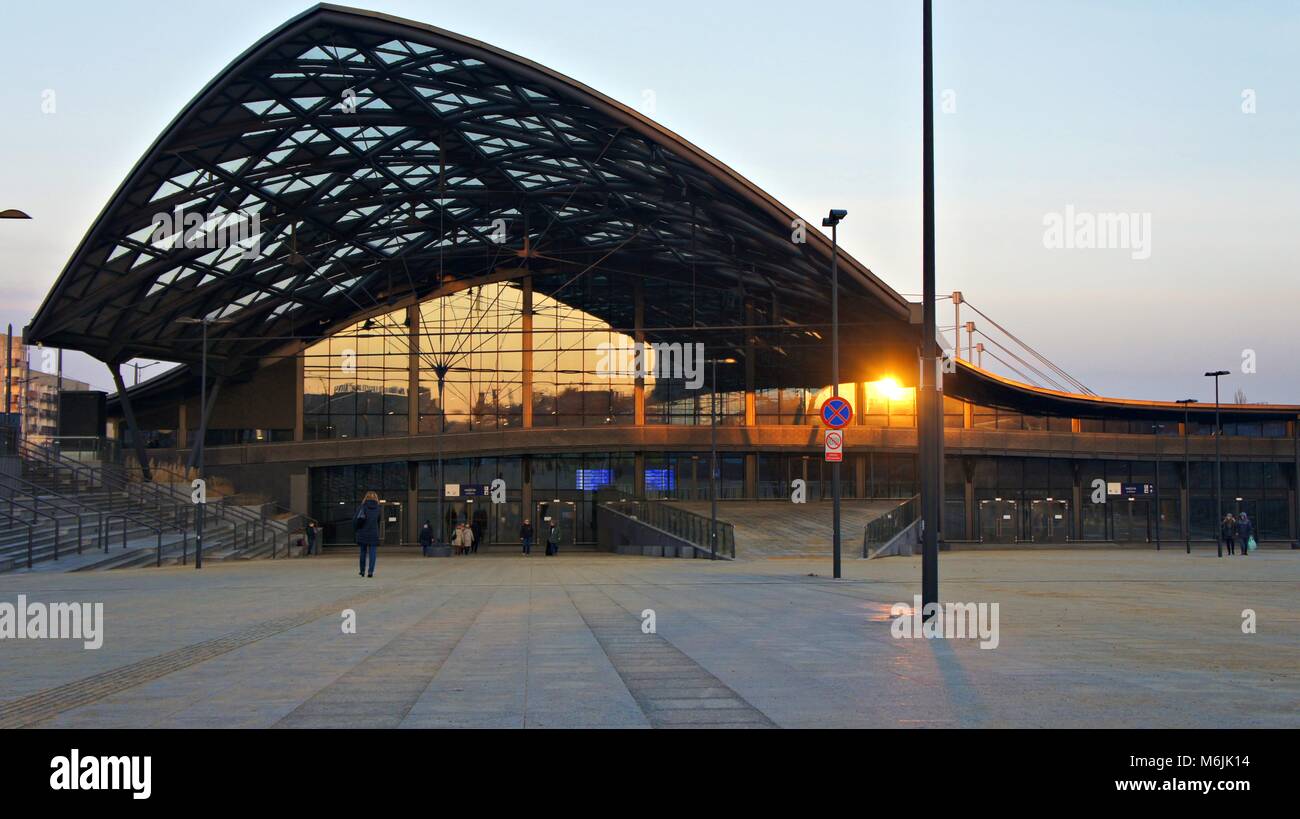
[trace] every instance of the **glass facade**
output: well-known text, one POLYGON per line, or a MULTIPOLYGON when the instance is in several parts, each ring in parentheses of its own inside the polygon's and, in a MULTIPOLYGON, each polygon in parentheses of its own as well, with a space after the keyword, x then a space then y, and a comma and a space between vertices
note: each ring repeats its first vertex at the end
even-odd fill
MULTIPOLYGON (((572 288, 563 282, 551 295, 533 291, 528 279, 481 284, 367 319, 309 347, 304 354, 304 438, 363 438, 437 432, 442 423, 449 434, 548 428, 631 427, 642 413, 645 425, 708 426, 715 410, 719 426, 820 427, 819 407, 833 393, 829 385, 771 386, 785 377, 764 369, 773 354, 753 336, 677 326, 695 320, 681 291, 647 277, 640 305, 633 289, 598 271, 572 288), (757 348, 754 366, 747 367, 742 357, 757 348), (637 337, 648 340, 638 360, 637 337)), ((947 539, 1032 543, 1179 540, 1187 516, 1192 538, 1212 539, 1217 528, 1212 463, 1196 459, 1186 477, 1180 461, 1132 460, 950 453, 945 460, 943 530, 947 539), (1109 488, 1117 484, 1160 484, 1160 495, 1092 497, 1095 481, 1109 488), (1180 489, 1190 487, 1185 516, 1180 489)), ((514 543, 522 519, 558 521, 569 543, 595 539, 595 503, 600 491, 684 501, 708 501, 710 457, 695 440, 681 451, 644 452, 644 473, 637 475, 633 453, 573 454, 448 459, 440 489, 432 460, 312 470, 312 510, 326 525, 326 541, 348 542, 351 511, 366 488, 380 487, 391 517, 433 520, 445 486, 484 486, 499 478, 507 483, 507 503, 494 505, 473 494, 443 494, 443 527, 469 521, 485 543, 514 543)), ((810 502, 831 497, 830 469, 817 446, 804 451, 766 451, 758 439, 748 455, 731 451, 718 454, 718 497, 785 500, 795 479, 805 480, 810 502)), ((1067 417, 984 406, 944 395, 943 424, 950 429, 1177 437, 1184 433, 1178 421, 1067 417)), ((1262 539, 1288 538, 1294 527, 1294 463, 1224 463, 1224 508, 1250 512, 1262 539)), ((841 471, 844 498, 905 499, 918 493, 917 457, 912 452, 849 452, 841 471)), ((885 381, 840 384, 839 394, 854 407, 853 428, 915 430, 916 390, 885 381)), ((1225 409, 1224 436, 1276 439, 1294 434, 1288 421, 1247 421, 1225 409)), ((227 430, 208 433, 212 446, 290 439, 289 430, 227 430)), ((1193 419, 1189 433, 1211 435, 1212 425, 1193 419)))

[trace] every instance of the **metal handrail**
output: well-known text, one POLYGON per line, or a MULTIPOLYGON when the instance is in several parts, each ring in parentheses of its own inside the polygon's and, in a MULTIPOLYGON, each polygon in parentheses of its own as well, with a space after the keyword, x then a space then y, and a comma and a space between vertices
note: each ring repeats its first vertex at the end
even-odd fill
MULTIPOLYGON (((56 446, 50 448, 58 451, 58 442, 62 440, 70 440, 74 441, 89 440, 95 441, 95 446, 87 449, 74 450, 80 452, 92 452, 98 455, 99 459, 105 467, 112 466, 122 471, 123 476, 130 480, 132 467, 129 460, 125 457, 127 450, 123 449, 120 443, 114 440, 87 436, 66 436, 54 439, 56 446)), ((167 465, 151 459, 149 470, 154 473, 163 473, 175 479, 172 483, 188 484, 190 480, 187 474, 176 472, 167 465)), ((298 514, 274 501, 266 501, 261 505, 273 507, 276 515, 293 515, 298 514)), ((266 517, 265 513, 255 513, 234 507, 247 516, 260 520, 266 517)))
MULTIPOLYGON (((27 527, 27 568, 32 569, 32 561, 35 525, 33 523, 19 519, 15 519, 10 515, 5 516, 10 518, 9 528, 12 528, 13 523, 16 522, 27 527)), ((9 567, 12 568, 12 563, 9 567)))
MULTIPOLYGON (((32 512, 34 518, 44 516, 52 521, 54 536, 54 560, 58 561, 60 532, 59 519, 57 515, 42 511, 36 506, 27 506, 21 501, 16 501, 19 508, 32 512)), ((7 499, 11 508, 7 516, 10 521, 10 529, 14 522, 23 523, 29 526, 29 532, 27 554, 27 568, 31 570, 33 563, 33 529, 35 525, 35 520, 29 523, 18 518, 13 515, 13 507, 15 503, 15 498, 11 496, 7 499)))
MULTIPOLYGON (((157 503, 157 517, 164 525, 188 533, 189 527, 186 515, 177 514, 169 524, 163 514, 163 504, 172 505, 173 511, 188 508, 184 495, 170 489, 165 490, 158 484, 132 481, 124 475, 114 474, 104 467, 95 467, 66 457, 56 450, 25 441, 24 447, 45 463, 56 469, 65 469, 73 473, 74 479, 84 472, 90 485, 98 485, 111 491, 121 491, 129 500, 133 491, 137 493, 142 508, 149 502, 144 498, 147 491, 157 503), (175 523, 178 518, 185 523, 175 523)), ((225 508, 217 504, 214 509, 205 505, 204 514, 216 520, 225 521, 225 508)))
MULTIPOLYGON (((129 502, 131 493, 130 483, 100 470, 96 480, 96 468, 67 458, 59 453, 37 444, 24 441, 23 446, 30 451, 35 451, 42 461, 56 469, 66 469, 73 473, 74 480, 84 471, 88 474, 87 483, 92 486, 97 485, 105 489, 123 492, 129 502)), ((180 506, 180 499, 173 495, 165 498, 158 491, 158 487, 150 485, 148 488, 154 491, 158 501, 156 517, 160 525, 186 532, 187 527, 168 522, 162 512, 164 501, 180 506)), ((139 501, 142 507, 146 505, 144 494, 145 485, 140 486, 139 501)), ((143 525, 154 528, 154 524, 143 520, 136 520, 143 525)))
MULTIPOLYGON (((617 500, 604 503, 606 508, 659 529, 705 550, 710 550, 710 533, 713 522, 712 518, 669 505, 663 501, 637 500, 617 500)), ((718 519, 717 524, 717 553, 735 559, 735 542, 734 525, 718 519)))
POLYGON ((884 545, 916 521, 920 513, 920 497, 918 493, 884 514, 872 520, 864 527, 863 550, 863 557, 869 557, 873 546, 878 547, 884 545))
MULTIPOLYGON (((73 480, 84 479, 88 485, 100 487, 111 492, 121 492, 129 503, 134 493, 142 508, 156 500, 156 512, 142 511, 157 520, 157 525, 131 511, 113 512, 111 499, 107 523, 120 516, 154 532, 158 540, 156 564, 161 566, 163 529, 173 529, 182 535, 182 562, 185 562, 191 519, 189 498, 184 491, 169 485, 133 480, 119 465, 106 463, 95 466, 67 457, 56 449, 24 440, 22 447, 26 456, 44 463, 54 472, 54 480, 58 484, 60 468, 70 473, 73 480), (164 513, 164 506, 170 506, 173 514, 170 520, 164 513)), ((291 539, 290 520, 278 521, 269 519, 265 513, 219 503, 203 505, 205 520, 228 524, 231 528, 231 543, 237 547, 242 532, 245 549, 258 545, 266 545, 269 536, 272 558, 277 551, 278 529, 283 525, 287 544, 291 539)), ((19 479, 44 491, 52 491, 47 487, 19 479)), ((174 472, 162 468, 165 473, 176 476, 174 472)), ((102 539, 107 542, 107 525, 102 539)))
POLYGON ((96 544, 98 548, 103 522, 103 511, 90 508, 55 491, 13 475, 0 475, 0 481, 9 486, 12 493, 16 488, 24 488, 32 498, 32 503, 39 508, 41 500, 57 509, 61 506, 69 514, 76 516, 78 529, 77 538, 77 554, 81 554, 83 545, 83 514, 97 515, 96 544), (39 490, 45 494, 53 495, 58 502, 51 501, 50 497, 40 498, 32 490, 39 490))

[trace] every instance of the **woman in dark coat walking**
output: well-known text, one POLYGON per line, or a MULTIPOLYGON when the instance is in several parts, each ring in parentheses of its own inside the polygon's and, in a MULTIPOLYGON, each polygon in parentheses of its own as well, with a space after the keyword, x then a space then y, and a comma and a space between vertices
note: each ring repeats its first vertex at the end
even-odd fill
POLYGON ((377 555, 377 549, 379 541, 379 522, 380 516, 379 499, 376 492, 368 491, 354 516, 354 524, 356 539, 360 552, 360 576, 373 577, 377 555), (367 553, 369 557, 369 573, 366 565, 367 553))

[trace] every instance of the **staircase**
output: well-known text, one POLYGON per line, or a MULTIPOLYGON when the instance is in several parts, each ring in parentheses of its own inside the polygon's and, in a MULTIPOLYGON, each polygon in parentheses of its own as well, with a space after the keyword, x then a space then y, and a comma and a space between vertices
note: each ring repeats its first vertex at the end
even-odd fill
MULTIPOLYGON (((0 571, 77 571, 177 564, 193 560, 196 518, 188 484, 181 476, 165 475, 173 483, 143 482, 119 465, 107 461, 74 459, 53 449, 25 441, 20 443, 21 474, 0 474, 0 571)), ((203 510, 205 562, 286 556, 296 518, 267 515, 265 508, 252 509, 231 504, 210 492, 203 510)))

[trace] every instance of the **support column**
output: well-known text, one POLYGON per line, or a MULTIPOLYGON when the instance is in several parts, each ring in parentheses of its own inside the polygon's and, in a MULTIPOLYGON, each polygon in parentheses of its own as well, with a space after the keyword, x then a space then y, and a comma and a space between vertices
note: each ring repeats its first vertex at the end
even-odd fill
MULTIPOLYGON (((639 369, 644 370, 644 364, 648 359, 647 353, 644 348, 645 339, 644 326, 644 302, 643 279, 639 276, 635 279, 633 289, 634 311, 634 341, 636 349, 640 351, 640 357, 636 360, 642 365, 639 369)), ((643 373, 638 372, 635 379, 634 394, 634 424, 639 427, 645 426, 645 379, 643 373)))
POLYGON ((862 499, 869 497, 868 493, 869 489, 867 484, 868 476, 868 465, 867 460, 869 456, 867 454, 859 453, 854 456, 855 482, 855 497, 862 499))
POLYGON ((294 442, 302 442, 305 437, 305 349, 300 351, 294 356, 295 366, 295 408, 293 438, 294 442))
POLYGON ((750 499, 757 499, 758 467, 757 453, 749 452, 744 455, 744 492, 743 497, 750 499))
MULTIPOLYGON (((1072 466, 1072 522, 1076 540, 1084 540, 1082 508, 1084 494, 1081 482, 1082 463, 1076 460, 1071 462, 1072 466)), ((1079 419, 1072 419, 1075 424, 1079 419)))
MULTIPOLYGON (((522 404, 523 428, 528 429, 533 428, 533 377, 534 369, 533 346, 533 284, 531 272, 522 279, 522 354, 522 394, 521 398, 522 404)), ((531 514, 530 506, 527 503, 525 507, 527 514, 531 514)), ((526 481, 525 485, 530 487, 530 483, 526 481)))
MULTIPOLYGON (((744 351, 745 363, 744 426, 752 426, 756 424, 755 369, 756 363, 755 359, 754 318, 754 310, 752 302, 747 298, 745 302, 745 322, 748 329, 746 330, 744 351)), ((756 496, 749 493, 750 487, 748 480, 749 459, 747 455, 746 467, 747 481, 747 498, 756 496)), ((752 488, 756 489, 757 476, 755 470, 755 480, 752 488)))
POLYGON ((419 382, 421 341, 419 303, 407 307, 406 319, 408 331, 408 400, 407 404, 408 426, 407 435, 419 434, 419 382))
POLYGON ((638 452, 634 454, 634 484, 633 489, 635 497, 639 499, 644 499, 646 495, 645 488, 645 452, 638 452))
POLYGON ((419 480, 419 463, 415 461, 408 461, 408 485, 406 497, 406 506, 404 543, 417 543, 419 539, 419 532, 422 522, 419 518, 418 492, 419 480))
POLYGON ((204 448, 207 428, 211 418, 219 392, 223 382, 223 378, 217 378, 208 393, 206 406, 200 406, 200 422, 187 466, 193 468, 198 464, 200 455, 204 448))
POLYGON ((188 418, 187 405, 185 401, 181 400, 178 404, 178 426, 176 438, 176 445, 178 450, 182 450, 188 448, 188 418))
POLYGON ((531 456, 526 454, 521 456, 521 473, 522 477, 521 496, 521 520, 532 520, 535 533, 541 535, 541 520, 533 520, 534 510, 531 469, 531 456))
POLYGON ((964 479, 964 494, 965 516, 966 540, 975 541, 979 539, 976 530, 977 522, 974 477, 976 466, 976 459, 966 456, 962 460, 964 479))
POLYGON ((152 481, 151 472, 148 463, 144 443, 123 379, 121 375, 119 362, 114 362, 109 367, 122 406, 123 412, 133 439, 133 444, 141 470, 143 481, 152 481))
POLYGON ((1179 497, 1180 509, 1180 536, 1186 543, 1190 538, 1190 476, 1185 465, 1178 465, 1180 477, 1179 497))

